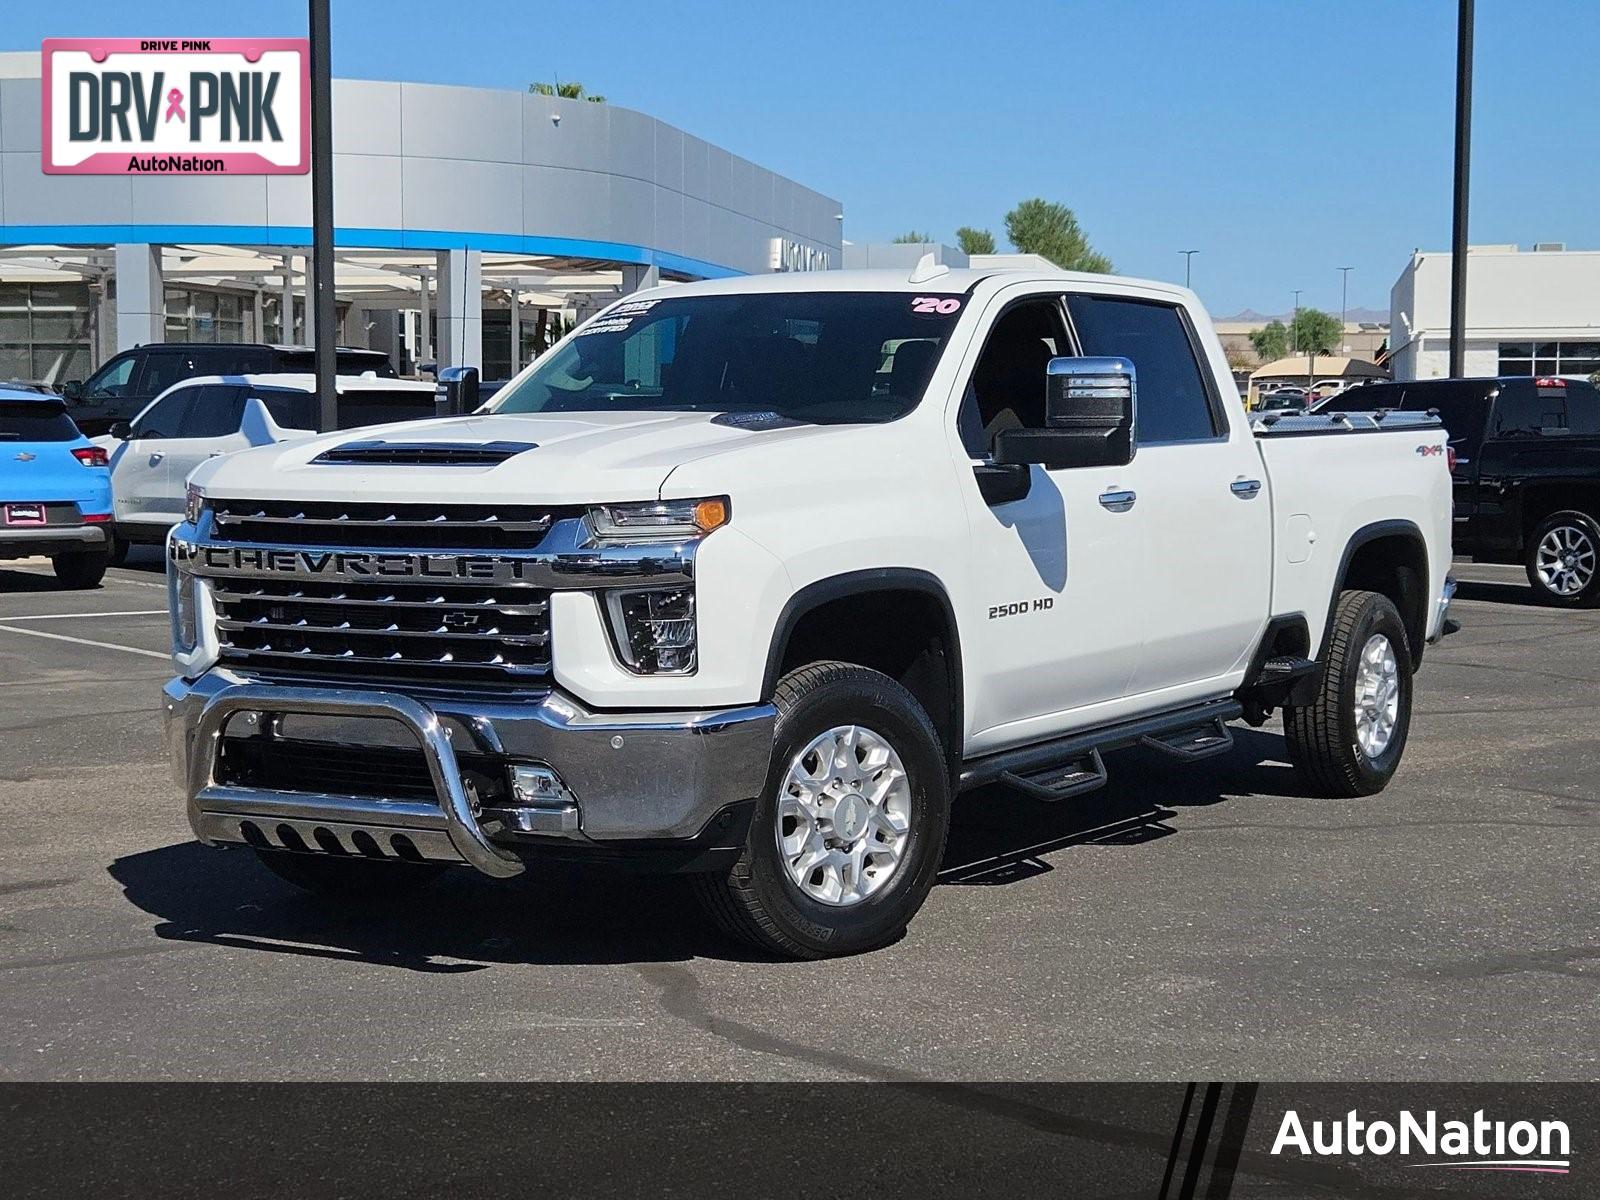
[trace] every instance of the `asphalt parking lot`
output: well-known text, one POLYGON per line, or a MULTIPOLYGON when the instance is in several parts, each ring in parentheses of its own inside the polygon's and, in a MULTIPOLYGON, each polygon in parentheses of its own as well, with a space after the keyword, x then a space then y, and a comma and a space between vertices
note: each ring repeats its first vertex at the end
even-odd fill
POLYGON ((153 555, 110 573, 99 591, 60 592, 44 564, 0 567, 0 1076, 9 1079, 944 1079, 1587 1080, 1600 1073, 1600 867, 1600 727, 1600 615, 1534 607, 1518 570, 1459 565, 1461 633, 1428 653, 1407 760, 1387 793, 1350 802, 1300 795, 1275 729, 1241 730, 1231 756, 1186 768, 1134 751, 1111 757, 1112 786, 1071 805, 1041 806, 998 790, 961 800, 941 883, 905 939, 885 951, 844 961, 796 964, 754 959, 708 930, 675 880, 546 872, 501 885, 461 872, 402 908, 342 910, 279 883, 246 852, 205 849, 192 840, 161 756, 156 691, 168 674, 164 587, 153 555))

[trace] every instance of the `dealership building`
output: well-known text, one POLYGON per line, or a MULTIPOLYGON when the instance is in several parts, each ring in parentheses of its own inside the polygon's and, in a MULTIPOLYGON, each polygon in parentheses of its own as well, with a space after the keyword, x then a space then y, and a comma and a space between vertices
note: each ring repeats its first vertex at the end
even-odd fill
MULTIPOLYGON (((841 264, 843 216, 841 203, 654 118, 608 103, 478 88, 340 79, 333 86, 335 271, 340 343, 384 349, 405 374, 424 361, 481 367, 486 378, 505 378, 577 320, 617 296, 655 283, 841 264)), ((312 189, 309 174, 147 175, 47 174, 43 166, 41 55, 0 53, 0 377, 56 384, 84 376, 116 350, 157 340, 305 342, 312 189)))
MULTIPOLYGON (((1536 243, 1530 252, 1513 245, 1469 246, 1467 262, 1465 373, 1470 376, 1523 375, 1589 376, 1600 369, 1600 251, 1569 251, 1560 243, 1536 243)), ((1391 291, 1391 365, 1396 380, 1423 379, 1449 375, 1450 304, 1452 254, 1415 251, 1391 291)))

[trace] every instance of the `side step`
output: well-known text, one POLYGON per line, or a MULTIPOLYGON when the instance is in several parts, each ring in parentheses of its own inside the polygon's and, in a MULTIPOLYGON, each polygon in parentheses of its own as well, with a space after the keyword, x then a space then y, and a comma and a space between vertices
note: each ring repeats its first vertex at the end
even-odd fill
POLYGON ((1183 761, 1196 761, 1224 753, 1232 748, 1234 740, 1231 730, 1220 720, 1213 720, 1192 727, 1163 734, 1145 736, 1141 741, 1141 745, 1159 750, 1183 761))
POLYGON ((1255 682, 1258 686, 1266 684, 1289 684, 1317 672, 1317 664, 1315 660, 1289 655, 1282 655, 1266 659, 1262 664, 1260 672, 1255 682))
POLYGON ((1040 802, 1057 802, 1093 791, 1107 784, 1107 774, 1100 752, 1096 749, 1078 759, 1053 766, 1036 769, 1030 772, 1007 771, 998 776, 1000 781, 1040 802))
POLYGON ((958 780, 958 789, 963 791, 1002 781, 1034 798, 1051 802, 1082 794, 1104 785, 1107 776, 1100 756, 1105 751, 1152 742, 1168 752, 1190 760, 1225 751, 1233 743, 1224 723, 1242 716, 1244 709, 1239 701, 1232 699, 1213 701, 1098 728, 1086 730, 1044 742, 1002 751, 964 762, 958 780))

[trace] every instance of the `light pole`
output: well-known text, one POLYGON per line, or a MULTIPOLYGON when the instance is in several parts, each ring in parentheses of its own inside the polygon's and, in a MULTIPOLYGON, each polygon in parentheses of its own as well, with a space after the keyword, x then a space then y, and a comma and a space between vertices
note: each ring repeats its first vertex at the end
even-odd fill
POLYGON ((1179 251, 1185 258, 1185 284, 1186 288, 1190 286, 1192 256, 1200 251, 1194 249, 1179 251))
POLYGON ((1343 266, 1338 268, 1341 274, 1341 352, 1346 349, 1345 339, 1347 304, 1347 294, 1348 272, 1354 268, 1350 266, 1343 266))
POLYGON ((337 428, 335 368, 336 364, 335 291, 333 255, 333 209, 331 111, 331 62, 329 0, 309 0, 309 19, 311 70, 311 163, 313 243, 311 267, 313 305, 307 324, 314 329, 314 369, 319 400, 319 430, 326 432, 337 428))
POLYGON ((1294 289, 1293 294, 1293 309, 1290 327, 1290 348, 1291 354, 1297 351, 1296 338, 1296 329, 1298 313, 1300 309, 1300 299, 1303 289, 1294 289))
POLYGON ((1474 9, 1474 0, 1459 0, 1457 51, 1457 70, 1451 290, 1450 377, 1461 377, 1464 371, 1466 286, 1468 225, 1468 190, 1470 167, 1470 144, 1474 9))

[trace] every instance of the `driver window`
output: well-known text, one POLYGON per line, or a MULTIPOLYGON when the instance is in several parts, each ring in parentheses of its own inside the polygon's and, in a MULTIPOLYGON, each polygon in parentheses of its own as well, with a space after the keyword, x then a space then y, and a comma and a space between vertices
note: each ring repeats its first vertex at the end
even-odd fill
POLYGON ((1019 302, 1004 311, 991 330, 966 389, 958 415, 959 432, 966 450, 975 458, 989 457, 996 434, 1014 428, 1045 428, 1046 370, 1050 359, 1071 353, 1068 333, 1058 298, 1041 297, 1019 302))
POLYGON ((191 406, 196 388, 182 388, 166 396, 154 405, 133 424, 130 434, 131 439, 165 438, 177 436, 184 430, 184 422, 191 406))
POLYGON ((136 360, 132 355, 110 364, 90 380, 85 386, 85 394, 94 397, 120 397, 127 394, 136 360))

